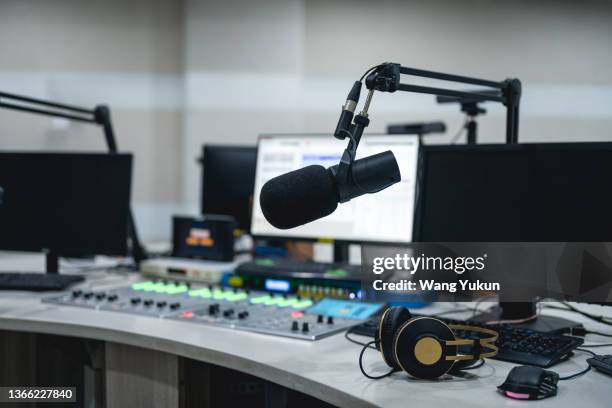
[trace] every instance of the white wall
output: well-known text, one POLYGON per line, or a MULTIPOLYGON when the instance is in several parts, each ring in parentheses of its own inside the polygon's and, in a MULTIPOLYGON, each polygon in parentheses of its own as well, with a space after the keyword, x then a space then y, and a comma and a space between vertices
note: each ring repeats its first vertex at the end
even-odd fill
MULTIPOLYGON (((520 134, 521 141, 611 140, 612 110, 612 2, 601 0, 582 1, 412 0, 273 0, 255 1, 153 0, 104 1, 54 0, 0 0, 0 89, 87 105, 108 101, 113 108, 120 145, 136 154, 135 197, 138 222, 147 239, 168 236, 169 213, 198 210, 200 172, 195 162, 203 143, 227 143, 254 144, 259 133, 296 132, 332 132, 350 84, 368 67, 383 61, 396 61, 405 65, 499 80, 511 76, 520 77, 524 86, 520 134)), ((0 110, 0 148, 103 148, 98 131, 81 125, 69 125, 0 110)), ((437 106, 431 96, 403 94, 376 94, 372 105, 370 131, 383 131, 390 122, 446 120, 449 134, 433 138, 439 142, 448 140, 464 120, 455 106, 437 106)), ((504 129, 504 110, 489 103, 487 115, 480 120, 481 141, 502 142, 504 129)))

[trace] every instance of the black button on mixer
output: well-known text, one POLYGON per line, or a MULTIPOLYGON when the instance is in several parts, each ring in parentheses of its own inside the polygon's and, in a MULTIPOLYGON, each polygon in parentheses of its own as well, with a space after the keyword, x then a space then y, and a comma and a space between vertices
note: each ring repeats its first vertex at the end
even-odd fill
POLYGON ((89 299, 93 296, 93 292, 87 292, 83 294, 83 296, 85 299, 89 299))
POLYGON ((167 304, 167 302, 165 301, 158 301, 156 304, 158 308, 162 308, 166 306, 167 304))
POLYGON ((291 330, 293 331, 297 331, 299 330, 299 326, 297 321, 293 321, 291 326, 291 330))
POLYGON ((243 311, 239 313, 238 316, 239 319, 244 319, 249 316, 249 312, 247 311, 243 311))
POLYGON ((208 310, 209 315, 215 315, 217 313, 217 309, 214 304, 210 304, 212 305, 209 305, 208 310))
POLYGON ((317 323, 322 324, 324 320, 324 319, 323 315, 318 315, 317 319, 317 323))
POLYGON ((130 299, 131 304, 135 305, 140 303, 141 301, 142 300, 138 297, 134 297, 130 299))
POLYGON ((106 297, 106 293, 102 292, 101 293, 97 293, 95 296, 97 300, 101 300, 105 298, 106 297))
POLYGON ((302 332, 308 332, 309 330, 309 326, 308 322, 303 322, 302 325, 302 332))
POLYGON ((230 317, 234 314, 234 310, 232 309, 228 309, 223 312, 224 317, 230 317))
POLYGON ((143 304, 146 306, 150 306, 155 302, 151 299, 147 299, 143 301, 143 304))
POLYGON ((72 296, 75 298, 80 297, 82 293, 82 291, 80 290, 75 290, 72 292, 72 296))
POLYGON ((327 324, 330 325, 334 324, 334 321, 332 316, 328 316, 327 320, 327 324))
POLYGON ((174 302, 169 305, 170 309, 175 310, 179 308, 180 308, 181 304, 178 302, 174 302))
POLYGON ((113 295, 109 295, 107 299, 109 302, 113 302, 117 300, 118 299, 118 295, 116 294, 111 294, 113 295))

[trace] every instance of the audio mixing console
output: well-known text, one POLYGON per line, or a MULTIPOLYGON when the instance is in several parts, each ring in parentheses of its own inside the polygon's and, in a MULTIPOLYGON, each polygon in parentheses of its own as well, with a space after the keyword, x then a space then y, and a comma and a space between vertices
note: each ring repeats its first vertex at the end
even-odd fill
POLYGON ((210 286, 193 287, 187 283, 175 282, 147 281, 136 283, 130 286, 103 292, 92 292, 77 290, 42 300, 47 303, 88 308, 103 311, 110 311, 184 321, 188 322, 309 340, 316 340, 341 331, 362 322, 381 309, 383 304, 333 299, 323 299, 315 303, 311 299, 294 296, 210 286))

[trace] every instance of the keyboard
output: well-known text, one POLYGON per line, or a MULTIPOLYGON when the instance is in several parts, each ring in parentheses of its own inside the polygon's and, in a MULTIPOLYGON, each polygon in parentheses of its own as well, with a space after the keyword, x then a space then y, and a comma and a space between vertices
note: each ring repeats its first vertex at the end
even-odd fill
MULTIPOLYGON (((540 332, 507 324, 486 325, 478 322, 435 317, 448 324, 465 324, 489 328, 499 333, 497 344, 500 352, 493 358, 499 360, 525 365, 533 365, 543 367, 550 367, 572 356, 574 349, 582 345, 584 339, 557 334, 540 332)), ((378 330, 380 322, 380 316, 369 320, 353 328, 350 333, 373 337, 378 330)), ((456 336, 460 338, 477 339, 478 333, 466 331, 455 331, 456 336)))
POLYGON ((268 275, 266 274, 280 275, 309 274, 315 276, 321 276, 325 275, 326 278, 347 278, 360 280, 361 267, 357 265, 350 265, 342 263, 328 263, 303 261, 281 258, 263 258, 241 263, 236 269, 236 273, 244 275, 268 275))
POLYGON ((78 275, 44 274, 42 273, 4 273, 0 272, 0 290, 13 290, 36 291, 60 291, 64 290, 73 284, 83 281, 85 277, 78 275))

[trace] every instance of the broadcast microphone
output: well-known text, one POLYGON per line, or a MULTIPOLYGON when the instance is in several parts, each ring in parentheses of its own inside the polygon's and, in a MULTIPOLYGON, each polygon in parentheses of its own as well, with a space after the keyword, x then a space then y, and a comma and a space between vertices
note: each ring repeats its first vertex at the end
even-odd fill
POLYGON ((374 193, 382 190, 400 181, 401 177, 397 162, 391 150, 354 161, 351 166, 351 170, 345 179, 338 171, 339 164, 326 169, 320 165, 312 165, 275 177, 264 184, 260 194, 260 205, 264 216, 270 224, 279 229, 289 229, 308 223, 333 213, 337 207, 339 202, 343 203, 367 193, 374 193))

